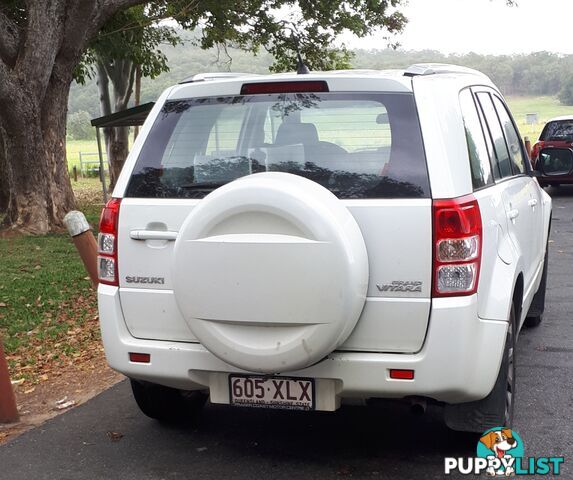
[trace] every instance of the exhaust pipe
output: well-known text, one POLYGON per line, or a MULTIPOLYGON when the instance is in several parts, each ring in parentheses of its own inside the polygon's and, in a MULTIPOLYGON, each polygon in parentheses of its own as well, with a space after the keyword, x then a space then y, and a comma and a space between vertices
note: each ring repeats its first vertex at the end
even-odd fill
POLYGON ((427 403, 426 399, 417 397, 411 397, 410 400, 411 406, 411 410, 414 415, 421 415, 425 414, 427 407, 427 403))

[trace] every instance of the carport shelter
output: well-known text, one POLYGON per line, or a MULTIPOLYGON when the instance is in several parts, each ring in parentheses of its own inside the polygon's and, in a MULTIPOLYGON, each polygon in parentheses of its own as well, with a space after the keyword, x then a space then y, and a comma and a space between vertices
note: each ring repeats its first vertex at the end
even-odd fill
POLYGON ((116 127, 131 127, 142 126, 149 113, 154 106, 154 102, 150 102, 109 115, 96 118, 91 120, 91 125, 96 127, 96 133, 98 149, 100 172, 100 177, 102 184, 104 198, 104 202, 107 202, 107 190, 105 180, 103 165, 103 157, 101 143, 100 129, 116 127))

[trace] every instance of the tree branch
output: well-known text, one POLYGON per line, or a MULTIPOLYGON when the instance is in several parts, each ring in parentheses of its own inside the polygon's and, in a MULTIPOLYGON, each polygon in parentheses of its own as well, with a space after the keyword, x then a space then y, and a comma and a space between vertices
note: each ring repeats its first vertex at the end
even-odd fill
POLYGON ((89 40, 91 40, 103 26, 116 12, 136 5, 148 3, 148 0, 96 0, 96 10, 97 14, 87 31, 89 40))
POLYGON ((96 65, 97 73, 97 84, 99 92, 100 105, 101 109, 102 116, 106 116, 112 114, 111 107, 111 103, 109 91, 109 87, 108 74, 104 66, 101 61, 98 61, 96 65))
POLYGON ((125 90, 123 94, 123 101, 124 109, 127 108, 131 95, 133 91, 133 88, 137 66, 134 62, 129 62, 131 63, 128 80, 126 86, 125 90))

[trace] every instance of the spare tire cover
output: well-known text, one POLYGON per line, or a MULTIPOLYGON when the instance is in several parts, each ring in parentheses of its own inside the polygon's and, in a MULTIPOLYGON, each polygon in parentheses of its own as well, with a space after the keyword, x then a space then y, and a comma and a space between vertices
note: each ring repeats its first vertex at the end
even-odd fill
POLYGON ((210 352, 227 363, 248 371, 267 373, 278 373, 305 367, 317 362, 345 341, 355 326, 365 303, 368 279, 368 263, 366 247, 359 227, 347 208, 330 192, 316 183, 289 173, 269 172, 244 177, 223 186, 206 196, 184 221, 175 244, 172 268, 175 295, 178 306, 193 333, 210 352))

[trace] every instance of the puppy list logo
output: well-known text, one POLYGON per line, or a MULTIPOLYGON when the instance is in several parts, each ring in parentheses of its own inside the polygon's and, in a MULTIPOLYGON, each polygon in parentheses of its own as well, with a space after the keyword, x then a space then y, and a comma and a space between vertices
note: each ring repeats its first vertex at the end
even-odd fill
POLYGON ((556 476, 561 474, 561 466, 564 461, 564 457, 524 457, 524 444, 518 433, 510 429, 502 427, 496 427, 484 432, 477 445, 477 454, 475 458, 449 457, 445 458, 445 474, 448 475, 456 471, 462 474, 474 475, 485 473, 490 476, 539 475, 549 475, 556 476))

